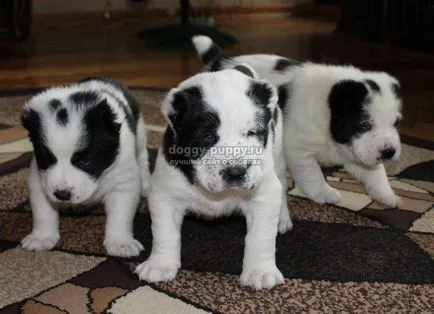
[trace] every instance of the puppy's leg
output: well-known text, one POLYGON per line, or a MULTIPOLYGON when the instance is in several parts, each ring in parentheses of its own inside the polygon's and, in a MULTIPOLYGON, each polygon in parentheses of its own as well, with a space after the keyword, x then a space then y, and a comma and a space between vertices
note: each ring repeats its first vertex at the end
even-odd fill
POLYGON ((109 255, 125 257, 136 256, 144 249, 141 243, 133 238, 133 222, 140 198, 140 181, 139 174, 137 173, 123 184, 117 186, 115 190, 107 194, 104 199, 106 213, 107 215, 106 221, 104 245, 109 255))
POLYGON ((322 171, 315 157, 315 156, 293 149, 289 149, 287 152, 287 160, 290 171, 296 183, 307 197, 317 203, 322 204, 328 203, 331 204, 335 204, 339 202, 341 198, 340 193, 329 185, 324 178, 322 171))
POLYGON ((278 176, 280 182, 282 186, 282 200, 279 218, 278 228, 279 234, 283 234, 289 230, 292 230, 293 226, 290 216, 290 214, 287 202, 287 192, 288 186, 286 176, 286 165, 283 155, 282 159, 276 162, 276 172, 278 176))
POLYGON ((33 251, 48 250, 54 247, 60 238, 59 229, 59 222, 58 213, 48 199, 43 191, 43 189, 34 157, 29 169, 28 184, 30 204, 31 206, 33 218, 33 227, 32 232, 21 241, 21 245, 24 249, 33 251))
POLYGON ((395 194, 389 183, 385 169, 383 163, 374 168, 365 168, 360 166, 356 164, 344 164, 345 169, 364 185, 369 195, 375 200, 389 207, 394 208, 398 206, 401 201, 399 197, 395 195, 395 194))
POLYGON ((271 288, 276 285, 284 282, 283 276, 277 267, 275 262, 276 240, 279 216, 281 195, 281 186, 276 176, 277 183, 271 184, 267 187, 266 193, 261 193, 261 197, 254 200, 242 209, 246 217, 247 229, 247 233, 245 241, 245 246, 243 264, 243 268, 240 280, 242 284, 256 289, 271 288))
POLYGON ((142 196, 147 197, 149 192, 150 182, 149 162, 148 158, 147 141, 147 136, 144 122, 142 117, 140 116, 138 121, 137 128, 137 157, 140 170, 140 174, 142 187, 141 194, 142 196))
POLYGON ((179 207, 178 204, 169 201, 163 197, 153 198, 151 193, 149 200, 149 205, 151 213, 152 223, 153 245, 151 254, 146 261, 138 265, 135 271, 138 275, 140 279, 150 282, 167 281, 174 279, 181 264, 180 260, 181 248, 181 227, 184 214, 184 209, 179 207))

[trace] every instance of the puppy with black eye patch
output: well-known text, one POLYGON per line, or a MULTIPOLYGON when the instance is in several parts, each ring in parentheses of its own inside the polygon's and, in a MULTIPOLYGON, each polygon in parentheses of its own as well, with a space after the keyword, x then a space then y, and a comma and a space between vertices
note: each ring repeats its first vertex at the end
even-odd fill
POLYGON ((130 91, 116 80, 104 78, 90 78, 68 86, 50 88, 33 97, 23 106, 21 116, 22 124, 28 131, 34 150, 34 157, 29 168, 28 183, 29 196, 33 217, 33 228, 31 233, 22 240, 21 245, 24 249, 35 251, 52 249, 60 239, 58 209, 63 206, 84 205, 92 205, 100 202, 104 203, 107 216, 104 244, 108 254, 126 257, 138 255, 143 247, 133 236, 133 220, 141 195, 147 196, 150 183, 148 164, 147 139, 144 121, 140 115, 138 103, 130 91))
POLYGON ((309 63, 299 63, 281 56, 260 54, 229 57, 207 36, 194 36, 192 41, 204 65, 204 71, 212 71, 232 68, 242 63, 248 64, 256 70, 260 78, 267 79, 278 88, 279 106, 283 111, 283 141, 287 165, 296 183, 308 198, 318 203, 338 203, 341 198, 340 193, 325 182, 319 163, 330 165, 343 165, 345 169, 357 179, 363 183, 369 195, 375 200, 389 207, 397 207, 400 201, 389 184, 384 166, 385 162, 399 159, 401 147, 398 131, 398 124, 402 117, 401 110, 400 85, 397 79, 384 72, 363 71, 352 66, 337 66, 309 63))
POLYGON ((247 228, 241 283, 257 289, 270 288, 283 282, 283 277, 275 262, 275 240, 278 231, 282 233, 292 228, 286 198, 285 162, 282 147, 282 116, 277 105, 277 91, 269 82, 257 79, 254 70, 247 66, 239 66, 234 70, 225 70, 212 73, 202 73, 191 77, 169 92, 162 107, 162 111, 168 122, 162 146, 159 151, 148 201, 152 219, 153 247, 150 257, 136 268, 139 278, 151 282, 172 280, 180 267, 181 227, 184 215, 189 212, 212 218, 239 212, 246 216, 247 228))

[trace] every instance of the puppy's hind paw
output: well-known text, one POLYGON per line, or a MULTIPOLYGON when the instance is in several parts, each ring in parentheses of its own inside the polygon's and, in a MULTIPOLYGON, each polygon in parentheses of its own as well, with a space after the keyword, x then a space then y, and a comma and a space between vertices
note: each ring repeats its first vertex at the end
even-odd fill
POLYGON ((138 256, 144 248, 142 244, 138 241, 131 237, 127 237, 129 238, 104 240, 104 245, 108 254, 112 256, 127 257, 138 256))
POLYGON ((262 289, 270 289, 276 285, 284 283, 284 278, 282 274, 275 265, 274 267, 264 268, 263 267, 255 269, 255 268, 247 270, 243 270, 240 279, 242 285, 249 286, 257 290, 262 289))
POLYGON ((57 234, 45 234, 34 232, 36 233, 32 233, 28 235, 22 240, 20 245, 23 249, 31 251, 38 251, 49 250, 53 248, 57 243, 61 237, 57 234))
POLYGON ((156 259, 149 258, 148 260, 140 264, 136 267, 135 272, 141 280, 146 280, 144 281, 150 282, 169 281, 175 278, 179 267, 171 263, 165 263, 156 259))

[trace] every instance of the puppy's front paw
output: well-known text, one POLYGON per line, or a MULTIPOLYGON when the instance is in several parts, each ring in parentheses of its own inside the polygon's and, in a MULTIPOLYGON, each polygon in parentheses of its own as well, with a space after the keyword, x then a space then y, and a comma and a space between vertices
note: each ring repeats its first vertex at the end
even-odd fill
POLYGON ((321 192, 315 194, 310 197, 313 201, 319 204, 335 204, 339 203, 341 199, 341 195, 339 191, 333 188, 327 184, 321 192))
POLYGON ((278 232, 281 234, 283 234, 293 229, 293 224, 290 218, 288 217, 287 219, 283 219, 279 220, 278 227, 278 232))
POLYGON ((60 238, 59 234, 55 233, 47 233, 33 232, 26 236, 21 242, 21 247, 26 250, 32 251, 36 251, 49 250, 53 248, 56 245, 60 238))
POLYGON ((271 267, 251 268, 252 269, 243 270, 240 279, 242 285, 249 286, 255 289, 270 289, 276 285, 284 283, 284 277, 275 265, 271 267))
POLYGON ((175 263, 171 263, 166 260, 162 260, 157 258, 150 257, 148 260, 140 264, 136 267, 135 272, 141 280, 144 280, 150 282, 169 281, 175 278, 176 275, 179 268, 175 263))
POLYGON ((368 189, 368 194, 376 201, 388 207, 389 208, 397 208, 402 207, 402 201, 400 197, 396 195, 395 194, 392 189, 386 191, 382 191, 377 189, 368 189))
POLYGON ((104 245, 108 254, 113 256, 126 257, 138 256, 144 248, 142 244, 138 241, 131 237, 126 237, 124 238, 117 238, 107 239, 104 241, 104 245))

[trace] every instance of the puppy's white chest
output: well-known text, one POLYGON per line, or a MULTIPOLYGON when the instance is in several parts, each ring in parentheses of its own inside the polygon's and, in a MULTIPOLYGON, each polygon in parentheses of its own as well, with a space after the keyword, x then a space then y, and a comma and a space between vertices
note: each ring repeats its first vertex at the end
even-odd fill
POLYGON ((195 213, 212 217, 226 216, 231 214, 239 210, 243 206, 242 201, 238 197, 230 195, 223 196, 209 196, 199 193, 193 198, 192 198, 188 209, 195 213))

